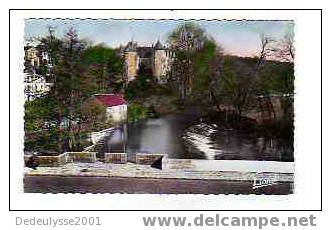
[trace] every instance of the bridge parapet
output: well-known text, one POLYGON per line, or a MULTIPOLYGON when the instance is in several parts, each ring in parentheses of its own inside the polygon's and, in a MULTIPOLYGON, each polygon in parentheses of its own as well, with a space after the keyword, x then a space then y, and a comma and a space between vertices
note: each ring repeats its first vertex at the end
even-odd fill
POLYGON ((78 162, 93 163, 97 161, 96 154, 96 152, 67 152, 63 154, 68 154, 69 157, 67 162, 78 162))
POLYGON ((149 153, 137 153, 136 156, 136 163, 139 164, 151 165, 158 160, 165 158, 166 158, 167 155, 165 154, 149 153))
POLYGON ((127 163, 127 153, 105 153, 105 163, 124 164, 127 163))

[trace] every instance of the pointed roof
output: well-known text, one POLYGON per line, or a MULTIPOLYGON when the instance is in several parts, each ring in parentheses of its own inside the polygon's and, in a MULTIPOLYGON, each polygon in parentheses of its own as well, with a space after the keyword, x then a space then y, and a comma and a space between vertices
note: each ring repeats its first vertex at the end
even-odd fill
POLYGON ((137 42, 131 41, 129 41, 124 50, 126 52, 136 52, 137 48, 137 42))
POLYGON ((160 49, 158 50, 164 49, 164 47, 158 39, 157 43, 156 43, 154 48, 156 49, 160 49))

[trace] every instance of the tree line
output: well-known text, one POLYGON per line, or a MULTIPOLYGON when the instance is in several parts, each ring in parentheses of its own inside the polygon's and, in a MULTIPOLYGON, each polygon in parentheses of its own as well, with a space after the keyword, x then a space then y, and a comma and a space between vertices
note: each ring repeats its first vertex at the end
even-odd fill
POLYGON ((70 28, 65 35, 61 38, 56 37, 53 30, 50 27, 48 35, 39 39, 37 48, 47 52, 49 57, 49 63, 44 63, 39 67, 47 77, 47 81, 53 83, 50 92, 43 97, 30 101, 25 101, 25 146, 27 150, 32 149, 51 149, 57 151, 66 150, 81 149, 83 137, 88 132, 92 130, 97 130, 103 127, 106 121, 105 114, 105 108, 102 104, 90 99, 92 95, 99 93, 112 92, 118 92, 122 90, 123 83, 122 78, 123 66, 123 62, 118 49, 112 49, 102 44, 92 45, 87 41, 79 38, 77 32, 74 28, 70 28))
POLYGON ((195 24, 191 23, 187 23, 178 27, 169 37, 168 42, 171 48, 175 53, 172 67, 169 75, 169 79, 172 84, 177 90, 179 98, 183 103, 193 100, 209 102, 210 105, 215 107, 219 112, 223 112, 220 105, 227 105, 227 110, 231 110, 237 118, 241 118, 244 112, 258 107, 258 109, 268 113, 269 116, 275 116, 271 97, 276 95, 280 98, 283 114, 285 118, 291 118, 291 107, 293 107, 294 81, 294 53, 293 38, 289 34, 285 35, 283 39, 275 39, 262 34, 260 37, 260 49, 257 56, 249 58, 242 58, 234 56, 225 55, 221 46, 201 28, 195 24))
MULTIPOLYGON (((128 99, 137 97, 149 87, 158 84, 152 81, 148 82, 152 77, 150 72, 141 69, 135 83, 127 84, 123 80, 124 61, 122 57, 120 48, 113 49, 102 44, 94 45, 90 42, 79 38, 74 28, 70 28, 62 38, 56 37, 50 27, 48 35, 39 39, 39 49, 47 51, 50 63, 43 63, 39 68, 39 72, 44 73, 48 81, 54 84, 49 93, 43 97, 25 103, 25 146, 27 150, 40 149, 52 149, 56 151, 77 150, 81 148, 84 135, 92 130, 97 130, 112 124, 106 124, 105 113, 105 107, 90 98, 93 94, 116 92, 124 93, 128 99)), ((233 56, 225 55, 222 47, 200 27, 192 23, 186 23, 179 26, 169 35, 168 40, 169 49, 174 52, 170 70, 167 75, 168 83, 164 94, 165 98, 170 90, 176 92, 179 103, 184 105, 188 103, 200 105, 215 109, 219 113, 226 113, 230 111, 240 120, 244 112, 254 109, 264 112, 270 117, 275 117, 275 112, 271 101, 274 94, 280 96, 282 110, 288 122, 293 122, 294 64, 294 49, 292 37, 286 36, 280 40, 275 40, 269 37, 261 35, 260 42, 260 51, 258 56, 250 58, 241 58, 233 56)), ((130 114, 148 114, 152 108, 147 112, 133 102, 130 114)))

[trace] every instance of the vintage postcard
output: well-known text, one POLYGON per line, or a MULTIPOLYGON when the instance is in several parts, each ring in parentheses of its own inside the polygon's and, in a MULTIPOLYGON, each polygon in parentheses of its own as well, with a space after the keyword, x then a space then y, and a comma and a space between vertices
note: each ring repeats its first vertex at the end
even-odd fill
POLYGON ((294 107, 295 23, 291 20, 237 20, 127 19, 69 18, 26 18, 24 27, 24 131, 24 193, 141 193, 164 194, 292 194, 294 190, 294 107))
POLYGON ((161 10, 157 11, 97 10, 20 10, 11 13, 10 32, 10 202, 12 209, 55 210, 201 210, 275 210, 316 209, 321 203, 321 96, 320 58, 321 32, 319 11, 283 11, 241 11, 221 10, 201 11, 161 10))

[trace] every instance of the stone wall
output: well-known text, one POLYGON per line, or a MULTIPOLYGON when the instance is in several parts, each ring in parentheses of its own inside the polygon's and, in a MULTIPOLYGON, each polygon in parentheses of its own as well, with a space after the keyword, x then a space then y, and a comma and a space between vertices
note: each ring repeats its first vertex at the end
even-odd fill
POLYGON ((92 163, 96 162, 96 152, 68 152, 66 153, 70 155, 69 159, 71 159, 71 162, 81 162, 92 163))
POLYGON ((163 154, 159 154, 143 153, 137 153, 136 156, 136 163, 139 164, 152 165, 154 162, 162 157, 166 157, 167 156, 163 154))
MULTIPOLYGON (((96 162, 96 152, 68 152, 55 156, 38 156, 37 159, 38 167, 58 167, 63 165, 67 163, 76 162, 84 162, 91 163, 96 162)), ((26 155, 25 154, 24 159, 25 165, 31 156, 32 155, 26 155)))
POLYGON ((105 163, 123 164, 127 163, 127 154, 125 153, 105 153, 105 163))
POLYGON ((60 158, 57 156, 41 156, 37 158, 38 166, 43 167, 56 167, 61 166, 60 158))
MULTIPOLYGON (((63 165, 67 163, 78 162, 93 163, 97 161, 96 152, 67 152, 61 154, 57 156, 37 156, 38 167, 58 167, 63 165)), ((163 159, 167 156, 164 154, 136 153, 136 157, 136 161, 135 159, 136 164, 151 165, 156 161, 163 157, 163 159)), ((127 163, 127 153, 105 153, 105 163, 122 164, 127 163)), ((32 155, 25 155, 24 158, 25 164, 32 155)))
MULTIPOLYGON (((64 153, 57 156, 38 156, 37 159, 38 167, 58 167, 67 163, 70 162, 70 157, 68 153, 64 153)), ((25 165, 31 156, 32 155, 26 155, 25 154, 24 159, 25 165)))

